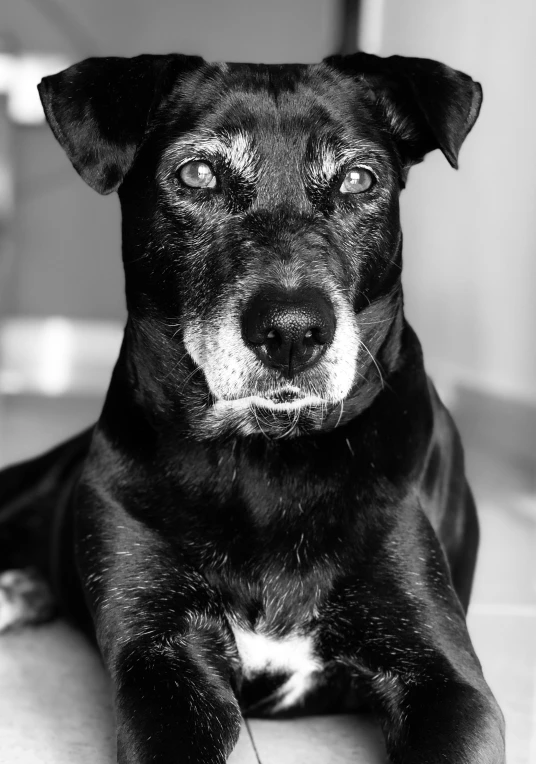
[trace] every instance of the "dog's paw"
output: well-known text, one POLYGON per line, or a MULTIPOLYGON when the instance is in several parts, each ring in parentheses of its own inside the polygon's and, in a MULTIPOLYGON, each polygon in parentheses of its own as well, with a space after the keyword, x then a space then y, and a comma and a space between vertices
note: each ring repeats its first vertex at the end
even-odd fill
POLYGON ((0 632, 30 624, 42 623, 52 618, 56 611, 56 606, 49 588, 45 581, 35 570, 29 569, 9 570, 0 573, 0 632))

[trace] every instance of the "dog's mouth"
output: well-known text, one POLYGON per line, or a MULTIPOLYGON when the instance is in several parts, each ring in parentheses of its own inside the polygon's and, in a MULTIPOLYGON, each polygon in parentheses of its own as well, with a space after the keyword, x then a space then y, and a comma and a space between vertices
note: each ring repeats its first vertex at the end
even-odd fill
POLYGON ((303 409, 311 409, 319 407, 325 407, 327 403, 324 399, 318 396, 305 393, 298 388, 292 387, 285 387, 265 394, 253 394, 237 398, 216 400, 214 406, 220 410, 225 409, 229 411, 244 411, 248 409, 267 409, 273 412, 297 412, 303 409))
POLYGON ((294 389, 286 388, 274 392, 272 396, 268 399, 274 404, 288 404, 294 402, 303 398, 299 391, 294 389))
POLYGON ((232 398, 215 398, 208 414, 211 434, 222 432, 230 428, 242 434, 261 434, 270 439, 277 439, 293 437, 312 430, 320 426, 331 409, 326 399, 298 388, 288 386, 274 390, 259 392, 232 398))

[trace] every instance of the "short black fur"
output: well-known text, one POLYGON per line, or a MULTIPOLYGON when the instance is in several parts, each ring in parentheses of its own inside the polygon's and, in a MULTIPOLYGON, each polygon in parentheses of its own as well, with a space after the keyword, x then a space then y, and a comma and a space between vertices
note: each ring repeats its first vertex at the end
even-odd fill
POLYGON ((50 580, 65 611, 92 628, 115 686, 119 764, 188 762, 222 764, 237 741, 241 716, 336 712, 371 705, 383 726, 388 754, 393 763, 503 764, 505 725, 471 644, 465 624, 478 542, 475 506, 464 475, 462 448, 455 427, 425 373, 419 342, 404 318, 401 285, 402 245, 398 201, 410 166, 438 147, 455 167, 461 145, 478 116, 482 89, 467 76, 434 61, 358 54, 309 66, 219 65, 180 55, 88 60, 43 81, 40 91, 48 121, 79 174, 101 194, 119 190, 123 219, 123 254, 129 315, 122 347, 100 419, 93 429, 37 461, 12 467, 0 475, 0 546, 3 568, 36 566, 50 580), (286 670, 250 670, 241 640, 260 639, 279 646, 296 639, 313 650, 302 694, 291 702, 286 670), (284 320, 262 329, 257 344, 287 340, 289 358, 271 365, 242 331, 244 310, 265 303, 268 295, 283 315, 289 302, 296 303, 290 340, 284 320), (180 169, 193 160, 209 166, 215 186, 191 187, 181 181, 180 169), (364 167, 374 181, 364 193, 346 193, 344 179, 364 167), (326 340, 311 323, 319 304, 331 329, 326 340), (299 346, 302 337, 323 347, 307 355, 299 346))

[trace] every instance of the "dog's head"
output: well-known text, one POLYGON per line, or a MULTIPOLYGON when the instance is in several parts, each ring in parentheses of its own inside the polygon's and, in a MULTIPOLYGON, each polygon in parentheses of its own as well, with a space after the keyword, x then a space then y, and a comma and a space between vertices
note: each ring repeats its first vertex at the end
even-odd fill
POLYGON ((319 65, 209 64, 198 58, 178 55, 90 59, 44 80, 39 89, 50 126, 82 178, 101 194, 119 190, 123 216, 123 249, 129 317, 125 350, 138 384, 179 408, 198 435, 210 436, 229 429, 246 433, 262 431, 273 436, 297 434, 311 428, 333 427, 369 403, 397 363, 402 320, 401 245, 398 199, 410 166, 438 147, 455 168, 459 149, 478 116, 482 89, 467 76, 430 60, 360 54, 329 58, 319 65))

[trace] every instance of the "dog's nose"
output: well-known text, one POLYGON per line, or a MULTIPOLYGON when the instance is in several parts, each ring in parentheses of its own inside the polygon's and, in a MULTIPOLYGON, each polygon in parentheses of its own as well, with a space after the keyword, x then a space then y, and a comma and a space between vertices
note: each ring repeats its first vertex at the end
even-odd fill
POLYGON ((275 291, 256 295, 251 301, 243 314, 242 327, 244 339, 266 366, 279 369, 289 378, 317 362, 334 337, 336 322, 332 305, 320 290, 310 290, 294 294, 275 291))

